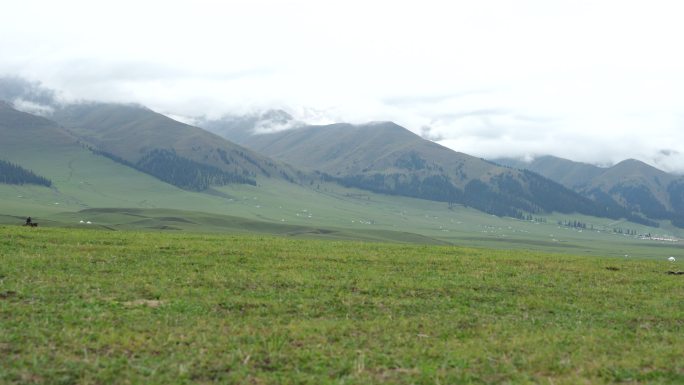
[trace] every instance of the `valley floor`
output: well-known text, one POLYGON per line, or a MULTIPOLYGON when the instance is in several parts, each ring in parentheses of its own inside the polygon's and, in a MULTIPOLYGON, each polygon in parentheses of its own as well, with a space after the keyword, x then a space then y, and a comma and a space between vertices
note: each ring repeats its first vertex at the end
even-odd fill
POLYGON ((450 244, 503 249, 533 249, 538 251, 624 258, 651 258, 661 260, 684 254, 684 230, 675 228, 664 222, 657 228, 616 220, 571 214, 557 214, 539 215, 542 222, 497 217, 458 205, 449 208, 446 203, 379 194, 328 184, 308 186, 260 181, 258 186, 232 185, 197 194, 160 185, 144 194, 126 190, 126 185, 118 185, 106 194, 66 194, 60 189, 29 186, 14 186, 0 185, 0 224, 21 224, 26 216, 33 216, 42 226, 176 232, 249 233, 270 234, 301 238, 338 239, 429 244, 450 244), (584 229, 558 226, 558 222, 579 221, 588 226, 584 229), (627 230, 636 235, 626 235, 627 230))
POLYGON ((684 276, 666 274, 680 265, 662 260, 602 258, 538 252, 410 244, 296 239, 266 235, 237 235, 122 231, 6 226, 0 232, 0 383, 154 383, 347 384, 392 383, 402 384, 497 383, 595 384, 610 383, 679 384, 684 383, 684 276))

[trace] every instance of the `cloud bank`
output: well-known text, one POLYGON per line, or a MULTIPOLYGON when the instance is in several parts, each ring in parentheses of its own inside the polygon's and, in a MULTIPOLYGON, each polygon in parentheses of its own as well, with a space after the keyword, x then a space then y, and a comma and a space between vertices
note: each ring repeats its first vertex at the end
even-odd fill
POLYGON ((140 103, 158 111, 181 117, 236 115, 277 108, 287 110, 296 120, 312 123, 393 121, 456 150, 483 157, 553 155, 586 162, 607 164, 634 157, 669 171, 684 172, 684 57, 679 47, 684 28, 678 17, 684 9, 677 1, 592 1, 486 0, 476 2, 294 1, 134 1, 98 2, 67 0, 60 2, 27 0, 5 4, 5 12, 14 16, 0 24, 0 73, 41 82, 58 93, 47 95, 24 95, 20 98, 27 108, 46 105, 45 97, 67 102, 81 99, 140 103))

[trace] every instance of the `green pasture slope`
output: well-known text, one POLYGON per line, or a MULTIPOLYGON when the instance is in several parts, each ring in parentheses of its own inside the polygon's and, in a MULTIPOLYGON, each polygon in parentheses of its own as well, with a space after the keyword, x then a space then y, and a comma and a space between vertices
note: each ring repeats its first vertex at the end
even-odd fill
POLYGON ((543 216, 547 223, 536 223, 496 217, 461 206, 449 208, 446 203, 372 193, 328 183, 311 182, 300 185, 273 178, 257 177, 258 186, 232 185, 214 188, 204 192, 185 191, 90 151, 53 122, 0 106, 0 159, 12 162, 52 180, 52 187, 0 184, 0 224, 22 224, 25 217, 31 216, 43 226, 78 227, 95 227, 113 230, 180 231, 234 233, 252 232, 306 238, 346 239, 462 245, 506 249, 532 249, 541 251, 628 258, 647 258, 662 259, 683 254, 682 242, 656 241, 615 234, 614 230, 622 228, 671 239, 684 239, 684 231, 663 223, 659 229, 606 219, 556 214, 543 216), (594 227, 594 231, 580 231, 556 226, 558 220, 579 220, 594 227))
POLYGON ((314 182, 300 185, 270 178, 257 178, 258 186, 232 185, 214 188, 204 192, 185 191, 148 175, 92 153, 49 121, 6 110, 12 117, 27 120, 20 131, 0 125, 0 158, 17 164, 51 180, 53 187, 21 186, 0 184, 0 224, 20 224, 27 215, 35 218, 41 226, 96 227, 114 230, 182 231, 237 233, 252 232, 310 238, 349 239, 400 242, 445 243, 505 249, 529 249, 577 254, 625 257, 649 257, 661 259, 682 254, 682 242, 660 242, 615 235, 613 229, 622 227, 671 238, 684 238, 684 230, 670 227, 665 223, 658 229, 597 218, 586 218, 575 215, 546 215, 547 223, 534 223, 492 216, 459 205, 450 209, 446 203, 372 193, 360 190, 345 188, 335 184, 314 182), (557 227, 556 220, 579 220, 595 226, 596 232, 580 231, 557 227))
POLYGON ((24 185, 10 185, 0 184, 0 214, 24 216, 28 215, 41 216, 67 211, 71 212, 94 207, 135 207, 139 208, 176 207, 208 211, 220 204, 220 200, 213 196, 185 191, 156 179, 148 175, 121 165, 104 157, 96 155, 80 146, 70 145, 54 148, 45 147, 44 151, 35 145, 27 149, 20 146, 4 149, 0 157, 14 162, 52 180, 53 188, 24 185))
POLYGON ((327 184, 301 186, 291 183, 260 180, 258 186, 234 185, 217 188, 205 193, 183 191, 133 170, 109 170, 115 176, 125 172, 127 182, 115 183, 106 181, 106 167, 117 167, 107 159, 81 153, 82 158, 68 157, 74 170, 71 179, 54 178, 56 188, 0 185, 0 224, 22 224, 24 216, 32 215, 42 226, 81 227, 96 227, 114 230, 181 231, 224 233, 250 233, 273 234, 293 237, 449 244, 505 249, 532 249, 541 251, 627 258, 661 258, 684 255, 682 242, 657 241, 616 234, 612 230, 619 228, 635 230, 642 234, 682 239, 684 231, 664 225, 660 228, 653 228, 626 222, 568 214, 545 215, 546 224, 492 216, 466 207, 456 206, 450 209, 446 203, 378 194, 327 184), (558 220, 579 220, 595 227, 594 231, 565 228, 556 224, 558 220), (101 172, 87 178, 81 176, 88 164, 94 164, 101 172), (97 177, 104 179, 105 188, 98 183, 80 183, 97 177))
POLYGON ((684 276, 665 273, 680 268, 681 261, 603 258, 520 251, 409 244, 296 239, 261 235, 237 235, 122 231, 6 226, 0 228, 0 384, 124 384, 128 383, 361 384, 386 383, 411 384, 499 383, 584 384, 684 384, 684 276))

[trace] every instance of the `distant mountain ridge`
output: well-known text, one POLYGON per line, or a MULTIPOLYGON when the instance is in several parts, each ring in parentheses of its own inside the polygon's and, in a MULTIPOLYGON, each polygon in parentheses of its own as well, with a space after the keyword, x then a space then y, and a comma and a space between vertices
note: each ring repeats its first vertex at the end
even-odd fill
MULTIPOLYGON (((560 212, 626 219, 655 226, 654 220, 670 220, 678 226, 684 226, 684 178, 668 174, 635 160, 627 160, 608 169, 552 157, 537 158, 530 164, 501 160, 503 166, 458 152, 422 138, 391 122, 375 122, 361 125, 337 124, 322 126, 303 126, 284 111, 274 110, 243 117, 227 116, 215 121, 201 121, 198 125, 211 126, 216 135, 198 127, 179 122, 139 105, 103 103, 59 104, 54 102, 54 95, 37 89, 20 94, 22 100, 48 104, 37 108, 49 119, 18 111, 9 103, 0 103, 0 134, 13 155, 10 161, 22 160, 16 164, 31 171, 31 154, 21 153, 24 147, 28 152, 47 148, 76 153, 88 151, 186 190, 203 191, 211 187, 234 183, 255 184, 259 178, 273 178, 297 183, 327 181, 380 193, 462 204, 496 215, 521 217, 524 213, 560 212), (37 147, 30 142, 40 142, 37 147)), ((19 95, 10 89, 7 95, 19 95)))
MULTIPOLYGON (((20 172, 25 160, 40 159, 44 152, 36 152, 37 148, 76 153, 85 150, 150 175, 160 180, 186 190, 202 191, 214 186, 237 183, 255 185, 257 177, 277 178, 292 181, 302 175, 289 166, 281 164, 196 127, 181 123, 138 105, 87 103, 61 106, 49 114, 50 119, 17 110, 8 102, 0 101, 0 132, 5 146, 11 146, 12 150, 26 149, 17 154, 23 161, 16 165, 19 169, 8 166, 3 168, 3 180, 8 179, 10 173, 15 177, 23 174, 22 180, 31 180, 47 186, 49 179, 37 175, 30 179, 30 171, 20 172)), ((0 146, 5 151, 11 149, 0 146)))
POLYGON ((617 205, 630 211, 637 212, 654 219, 669 219, 680 226, 684 223, 684 177, 670 174, 635 159, 627 159, 613 166, 604 168, 588 164, 550 156, 541 156, 529 162, 513 159, 496 159, 495 162, 512 167, 533 171, 564 185, 596 201, 603 202, 608 205, 617 205))
POLYGON ((527 169, 537 173, 564 185, 572 189, 581 189, 587 186, 592 179, 602 174, 606 169, 591 164, 576 162, 553 156, 548 155, 535 158, 529 162, 523 160, 512 158, 504 158, 492 159, 493 162, 510 167, 521 169, 527 169))
POLYGON ((298 177, 296 170, 281 164, 197 127, 179 122, 141 106, 133 105, 94 103, 68 105, 55 111, 52 118, 63 126, 67 131, 89 145, 97 152, 110 158, 154 175, 165 181, 187 189, 202 190, 213 184, 239 183, 256 184, 256 178, 261 176, 293 180, 298 177), (188 179, 188 173, 194 176, 188 179))
POLYGON ((389 122, 376 122, 363 125, 337 124, 322 126, 308 126, 270 134, 252 135, 241 140, 242 144, 256 151, 306 170, 320 172, 323 177, 345 185, 387 194, 400 195, 467 205, 495 215, 520 216, 524 213, 556 211, 563 212, 577 212, 599 216, 620 216, 622 212, 614 212, 554 182, 535 173, 503 167, 481 159, 457 152, 425 139, 396 124, 389 122))
POLYGON ((274 132, 297 127, 304 126, 305 124, 296 120, 294 117, 285 111, 277 109, 269 110, 242 115, 225 115, 217 119, 208 119, 204 117, 196 119, 196 125, 206 130, 236 143, 240 143, 245 140, 250 136, 259 133, 274 132))
MULTIPOLYGON (((105 156, 91 144, 73 135, 54 121, 15 109, 8 103, 0 104, 0 155, 2 159, 45 178, 49 178, 50 186, 43 184, 22 185, 10 184, 0 177, 0 200, 4 209, 3 214, 11 214, 20 217, 45 215, 49 213, 72 212, 89 208, 176 208, 209 212, 220 211, 225 213, 234 202, 233 197, 212 182, 207 190, 197 191, 196 185, 184 186, 184 181, 202 182, 217 175, 207 175, 208 164, 190 162, 185 158, 180 162, 165 160, 170 154, 161 150, 150 158, 145 155, 140 160, 144 163, 133 165, 123 159, 115 160, 112 154, 105 156), (170 176, 176 174, 182 177, 166 182, 157 171, 161 171, 170 176), (155 170, 155 166, 164 166, 163 170, 155 170), (149 162, 152 158, 163 162, 149 162)), ((290 186, 288 182, 280 181, 273 184, 279 186, 290 186)))
MULTIPOLYGON (((64 145, 74 145, 77 141, 77 139, 59 127, 55 122, 45 118, 17 110, 8 103, 0 102, 0 132, 3 142, 12 144, 14 149, 22 149, 25 144, 28 149, 31 140, 51 143, 56 147, 64 145)), ((26 150, 26 157, 35 156, 39 155, 26 150)))

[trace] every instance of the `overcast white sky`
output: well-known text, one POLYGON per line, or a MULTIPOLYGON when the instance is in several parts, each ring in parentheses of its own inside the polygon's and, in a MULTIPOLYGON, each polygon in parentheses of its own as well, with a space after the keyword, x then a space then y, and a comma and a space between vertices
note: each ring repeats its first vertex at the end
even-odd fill
POLYGON ((581 161, 608 163, 635 157, 670 171, 684 172, 684 21, 684 3, 677 1, 581 0, 373 1, 269 1, 265 0, 225 1, 129 1, 43 1, 4 1, 0 26, 0 75, 18 75, 61 91, 63 98, 138 102, 165 113, 187 116, 239 113, 268 108, 284 108, 298 118, 313 123, 392 120, 417 133, 426 131, 452 149, 484 157, 551 154, 581 161))

